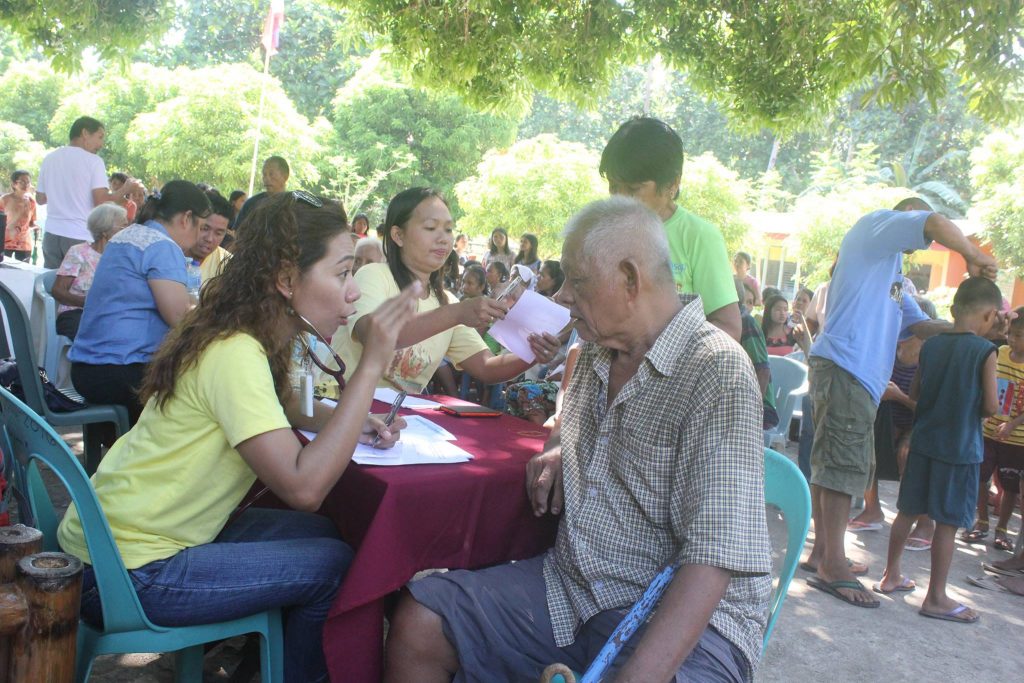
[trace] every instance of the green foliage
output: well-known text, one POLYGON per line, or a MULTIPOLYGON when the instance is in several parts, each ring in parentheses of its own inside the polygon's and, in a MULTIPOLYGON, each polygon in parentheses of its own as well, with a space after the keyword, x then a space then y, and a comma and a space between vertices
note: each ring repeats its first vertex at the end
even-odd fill
POLYGON ((965 88, 968 107, 995 121, 1015 117, 1024 75, 1018 43, 1023 21, 1019 0, 977 0, 954 3, 850 0, 723 3, 708 0, 574 3, 540 3, 517 0, 478 0, 472 3, 431 3, 428 9, 407 0, 331 0, 350 9, 367 27, 383 35, 420 84, 451 88, 476 106, 524 109, 534 88, 579 102, 592 102, 620 68, 660 54, 668 63, 687 71, 699 91, 723 104, 731 118, 756 130, 764 126, 783 132, 797 131, 822 118, 845 92, 874 78, 868 97, 882 104, 898 107, 923 97, 933 104, 949 92, 945 69, 952 69, 965 88))
POLYGON ((342 155, 352 159, 360 176, 371 177, 383 169, 394 169, 379 185, 372 198, 379 202, 385 202, 398 191, 416 185, 432 186, 451 198, 455 183, 471 174, 488 149, 509 145, 514 137, 515 125, 511 120, 473 111, 454 96, 433 94, 407 86, 398 81, 397 74, 371 60, 339 93, 334 103, 334 123, 342 155), (395 168, 395 160, 406 153, 412 154, 414 161, 400 169, 395 168))
MULTIPOLYGON (((48 141, 48 125, 59 105, 64 84, 64 78, 56 74, 45 64, 38 62, 18 62, 10 65, 4 70, 3 83, 3 95, 0 99, 0 120, 16 122, 25 127, 35 140, 48 141)), ((66 132, 65 139, 61 144, 66 144, 66 132)))
POLYGON ((796 219, 795 237, 798 242, 803 284, 812 288, 828 279, 828 270, 838 254, 843 237, 858 219, 875 210, 891 208, 910 194, 907 189, 887 186, 878 174, 877 157, 874 145, 860 145, 850 161, 840 161, 830 152, 818 153, 814 173, 814 185, 796 200, 793 213, 796 219))
POLYGON ((127 62, 126 58, 149 36, 154 27, 167 27, 170 13, 169 0, 47 0, 43 2, 4 2, 0 14, 0 23, 26 43, 38 47, 46 57, 52 59, 54 66, 63 71, 77 70, 81 66, 83 52, 88 48, 94 49, 100 59, 127 62))
MULTIPOLYGON (((247 187, 256 125, 261 75, 249 66, 239 64, 205 68, 193 71, 184 66, 174 71, 172 77, 176 83, 201 83, 203 87, 182 87, 179 94, 159 103, 152 110, 135 116, 126 136, 129 154, 144 160, 147 176, 165 182, 174 178, 183 178, 210 183, 224 190, 247 187)), ((315 129, 296 111, 276 80, 271 78, 267 85, 259 159, 278 153, 287 158, 291 167, 291 187, 316 187, 320 175, 313 162, 320 152, 315 129)))
MULTIPOLYGON (((281 32, 279 52, 271 60, 270 73, 277 78, 297 109, 308 118, 327 114, 333 95, 358 66, 352 57, 360 52, 355 46, 360 38, 348 21, 346 12, 330 6, 318 0, 289 0, 281 32)), ((199 2, 179 2, 170 31, 181 36, 175 42, 155 41, 139 52, 135 59, 173 68, 182 65, 197 68, 218 64, 244 62, 262 71, 263 53, 259 43, 269 3, 265 0, 203 0, 199 2)))
POLYGON ((679 203, 687 210, 711 222, 722 232, 729 253, 733 253, 742 247, 749 227, 742 215, 749 210, 747 197, 750 191, 749 184, 740 179, 737 173, 727 168, 709 152, 688 161, 684 165, 681 181, 679 203))
POLYGON ((75 119, 86 114, 103 122, 106 132, 105 145, 100 154, 104 157, 109 171, 119 170, 134 175, 142 175, 145 163, 143 156, 131 152, 127 143, 127 134, 136 116, 152 110, 158 103, 176 95, 182 82, 177 80, 188 72, 175 73, 170 70, 145 64, 134 64, 122 71, 111 73, 96 82, 66 96, 49 123, 49 137, 54 146, 67 144, 70 127, 75 119))
POLYGON ((972 180, 975 186, 975 204, 969 216, 978 220, 985 226, 985 235, 991 243, 995 254, 1004 267, 1009 267, 1019 276, 1024 277, 1024 165, 1024 128, 995 131, 988 136, 971 152, 972 170, 972 180))
POLYGON ((570 216, 587 203, 606 195, 606 185, 597 172, 599 161, 598 156, 580 144, 562 141, 555 136, 546 134, 515 143, 509 149, 489 151, 477 167, 477 174, 456 185, 456 193, 464 214, 458 223, 459 231, 478 237, 487 237, 495 227, 506 227, 514 245, 520 235, 529 232, 538 235, 540 255, 545 258, 558 258, 561 250, 561 232, 570 216))
POLYGON ((7 121, 0 121, 0 187, 7 188, 9 184, 10 175, 14 170, 23 169, 33 174, 33 183, 38 176, 39 166, 46 151, 42 143, 34 140, 28 130, 23 126, 7 121))

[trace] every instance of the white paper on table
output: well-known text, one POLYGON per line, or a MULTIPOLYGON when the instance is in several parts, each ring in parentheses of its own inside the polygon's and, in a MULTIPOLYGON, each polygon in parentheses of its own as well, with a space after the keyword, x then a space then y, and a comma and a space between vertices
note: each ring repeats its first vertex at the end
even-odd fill
POLYGON ((388 466, 424 464, 440 464, 466 462, 474 458, 473 456, 449 441, 418 440, 399 441, 392 449, 377 449, 365 444, 358 444, 353 455, 353 462, 365 465, 388 466))
POLYGON ((403 416, 407 426, 401 430, 401 440, 410 440, 415 439, 429 441, 455 441, 457 437, 439 425, 420 415, 412 415, 410 416, 403 416))
POLYGON ((527 362, 534 362, 535 356, 526 338, 531 334, 541 334, 546 332, 556 337, 569 323, 570 318, 568 309, 535 292, 527 290, 523 292, 519 299, 502 320, 495 323, 489 330, 491 336, 512 353, 527 362))
MULTIPOLYGON (((438 408, 441 404, 437 402, 415 396, 409 395, 404 400, 402 404, 403 408, 413 409, 422 408, 438 408)), ((392 404, 398 395, 397 391, 393 389, 384 387, 380 387, 374 390, 374 399, 385 403, 392 404)))

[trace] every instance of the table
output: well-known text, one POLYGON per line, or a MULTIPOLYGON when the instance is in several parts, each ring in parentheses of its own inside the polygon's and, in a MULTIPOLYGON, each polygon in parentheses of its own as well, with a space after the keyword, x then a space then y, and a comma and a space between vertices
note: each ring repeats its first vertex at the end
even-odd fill
MULTIPOLYGON (((468 463, 389 467, 350 465, 324 503, 323 511, 336 523, 346 541, 356 548, 356 554, 328 616, 324 631, 324 650, 332 682, 368 683, 381 680, 383 658, 383 621, 387 599, 419 571, 432 568, 477 568, 538 555, 553 544, 558 521, 552 516, 535 517, 527 502, 525 487, 525 462, 542 448, 548 431, 527 421, 505 415, 498 418, 458 418, 431 410, 403 410, 401 414, 420 414, 441 425, 458 437, 457 445, 476 456, 468 463)), ((448 397, 429 397, 444 403, 465 403, 448 397)), ((388 405, 375 402, 373 412, 386 412, 388 405)))

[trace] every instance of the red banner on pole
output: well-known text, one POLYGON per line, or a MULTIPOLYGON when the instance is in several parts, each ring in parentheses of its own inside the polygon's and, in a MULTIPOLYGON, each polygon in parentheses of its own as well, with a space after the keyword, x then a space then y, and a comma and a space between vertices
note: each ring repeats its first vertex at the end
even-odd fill
POLYGON ((278 53, 279 37, 284 18, 284 0, 271 0, 270 9, 264 25, 261 42, 269 57, 278 53))

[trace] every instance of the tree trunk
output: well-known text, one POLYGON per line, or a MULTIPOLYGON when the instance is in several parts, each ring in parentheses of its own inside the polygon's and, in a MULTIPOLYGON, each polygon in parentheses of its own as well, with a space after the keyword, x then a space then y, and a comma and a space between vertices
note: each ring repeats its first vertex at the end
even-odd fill
POLYGON ((780 147, 780 140, 777 134, 773 137, 773 142, 766 170, 765 173, 771 172, 775 167, 780 147))

